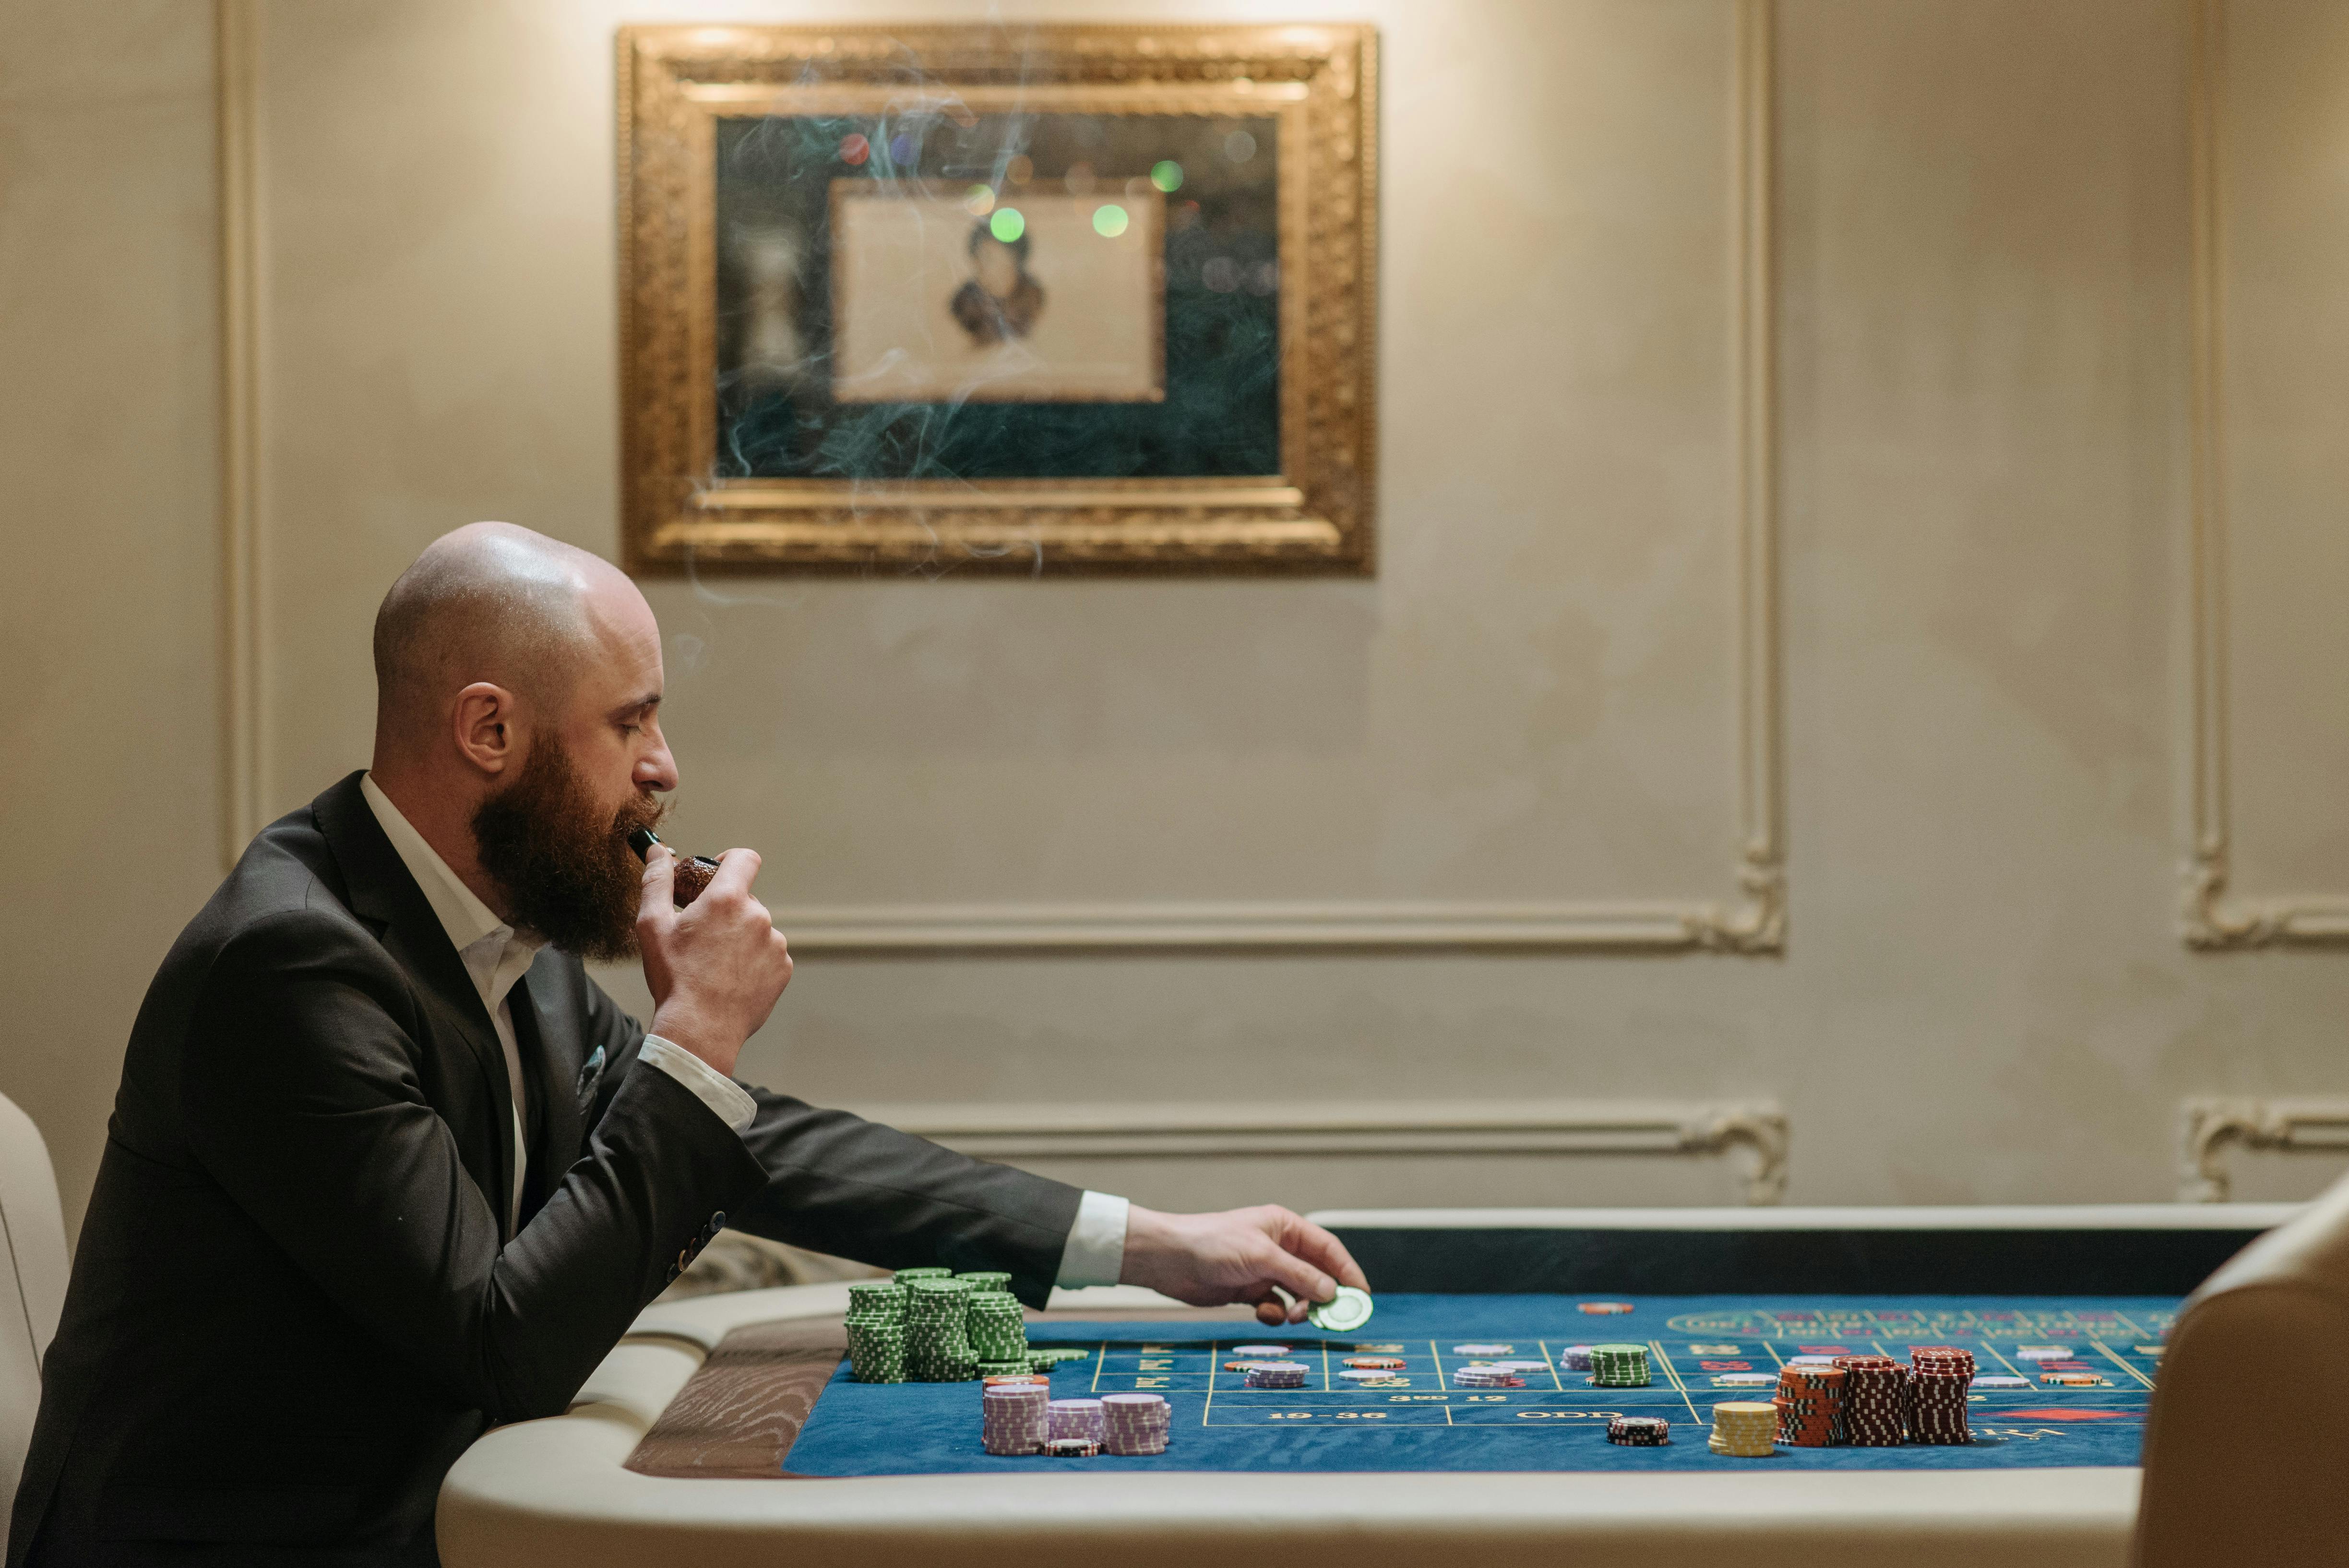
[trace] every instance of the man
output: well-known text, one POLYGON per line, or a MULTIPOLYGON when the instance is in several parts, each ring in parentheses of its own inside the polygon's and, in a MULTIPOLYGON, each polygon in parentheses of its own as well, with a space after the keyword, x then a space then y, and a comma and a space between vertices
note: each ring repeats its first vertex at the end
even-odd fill
POLYGON ((1170 1216, 951 1153, 916 1138, 734 1082, 734 1060, 789 983, 789 951, 752 892, 760 857, 732 850, 704 895, 678 912, 665 849, 638 869, 625 841, 678 780, 657 720, 663 677, 657 624, 633 583, 598 559, 506 524, 477 524, 435 542, 389 591, 375 627, 379 702, 373 764, 265 830, 165 959, 136 1022, 10 1531, 7 1564, 430 1564, 436 1489, 455 1457, 489 1424, 556 1414, 646 1304, 725 1225, 881 1264, 1004 1268, 1030 1305, 1058 1284, 1138 1282, 1198 1304, 1251 1301, 1269 1325, 1363 1279, 1335 1238, 1280 1209, 1170 1216), (585 976, 580 959, 638 953, 656 1006, 647 1033, 585 976))
POLYGON ((973 348, 983 349, 1029 335, 1046 301, 1044 292, 1026 268, 1031 242, 1023 230, 1008 241, 997 238, 988 222, 975 224, 966 243, 974 275, 960 285, 949 301, 949 312, 970 337, 973 348))

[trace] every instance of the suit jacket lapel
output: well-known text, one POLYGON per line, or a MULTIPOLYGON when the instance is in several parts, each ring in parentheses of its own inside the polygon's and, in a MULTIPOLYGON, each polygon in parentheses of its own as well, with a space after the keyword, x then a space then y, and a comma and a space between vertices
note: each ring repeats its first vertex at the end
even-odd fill
POLYGON ((346 878, 347 902, 354 913, 380 925, 383 943, 421 987, 470 1049, 492 1107, 495 1143, 492 1177, 483 1194, 505 1230, 517 1155, 513 1146, 514 1115, 502 1047, 480 995, 436 913, 385 834, 358 788, 361 774, 355 772, 315 799, 312 809, 346 878))
POLYGON ((577 1017, 572 989, 563 983, 563 956, 551 948, 543 949, 508 997, 525 1068, 543 1122, 543 1140, 532 1153, 539 1177, 536 1184, 541 1194, 550 1195, 582 1151, 584 1125, 575 1086, 582 1071, 581 1045, 585 1037, 584 1021, 577 1017))

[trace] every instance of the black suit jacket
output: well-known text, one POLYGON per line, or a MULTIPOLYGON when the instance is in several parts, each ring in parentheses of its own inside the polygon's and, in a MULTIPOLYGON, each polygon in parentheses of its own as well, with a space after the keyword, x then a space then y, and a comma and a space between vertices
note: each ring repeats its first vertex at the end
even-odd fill
POLYGON ((667 1073, 636 1066, 643 1034, 566 954, 543 951, 512 995, 519 1044, 534 1083, 533 1211, 512 1235, 505 1222, 514 1157, 509 1079, 492 1025, 446 933, 367 806, 355 774, 263 832, 164 960, 135 1024, 9 1532, 7 1565, 60 1563, 429 1563, 436 1490, 451 1462, 488 1425, 558 1413, 645 1304, 724 1224, 879 1264, 1005 1268, 1030 1304, 1049 1293, 1081 1194, 838 1112, 757 1090, 758 1119, 740 1136, 667 1073))

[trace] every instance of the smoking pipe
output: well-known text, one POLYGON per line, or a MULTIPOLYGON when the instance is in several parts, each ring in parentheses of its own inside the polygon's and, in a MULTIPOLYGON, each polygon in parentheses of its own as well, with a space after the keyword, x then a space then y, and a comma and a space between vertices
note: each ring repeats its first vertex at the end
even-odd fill
MULTIPOLYGON (((708 857, 697 856, 689 858, 678 857, 673 872, 673 900, 676 907, 682 908, 690 904, 705 891, 719 869, 719 862, 708 857)), ((641 828, 630 832, 626 841, 630 848, 642 859, 647 858, 650 848, 663 841, 649 829, 641 828)))

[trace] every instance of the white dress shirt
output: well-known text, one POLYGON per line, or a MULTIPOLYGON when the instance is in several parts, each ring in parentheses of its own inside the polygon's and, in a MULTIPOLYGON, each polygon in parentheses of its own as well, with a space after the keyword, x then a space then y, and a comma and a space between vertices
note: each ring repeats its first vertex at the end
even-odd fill
POLYGON ((1083 1193, 1079 1211, 1065 1245, 1056 1284, 1066 1288, 1118 1284, 1121 1276, 1129 1215, 1129 1200, 1089 1190, 1083 1193))
MULTIPOLYGON (((529 1147, 523 1116, 527 1090, 509 1004, 510 992, 545 944, 544 938, 505 923, 468 888, 369 776, 362 777, 361 792, 401 861, 422 891, 468 972, 492 1021, 505 1062, 512 1107, 515 1159, 508 1231, 518 1230, 529 1147)), ((1087 1190, 1066 1243, 1056 1283, 1065 1287, 1115 1284, 1121 1275, 1129 1208, 1128 1200, 1087 1190)), ((749 1128, 756 1114, 756 1101, 741 1087, 695 1056, 658 1035, 647 1035, 638 1057, 678 1081, 738 1132, 749 1128)))
MULTIPOLYGON (((544 937, 519 930, 501 920, 462 882, 368 775, 361 779, 362 793, 396 851, 427 899, 460 958, 491 1017, 505 1062, 512 1109, 515 1157, 512 1191, 509 1195, 508 1231, 517 1230, 528 1155, 523 1113, 527 1090, 510 1007, 510 993, 545 944, 544 937)), ((696 1057, 658 1036, 647 1036, 639 1058, 675 1078, 739 1132, 756 1116, 756 1103, 746 1091, 696 1057)))

